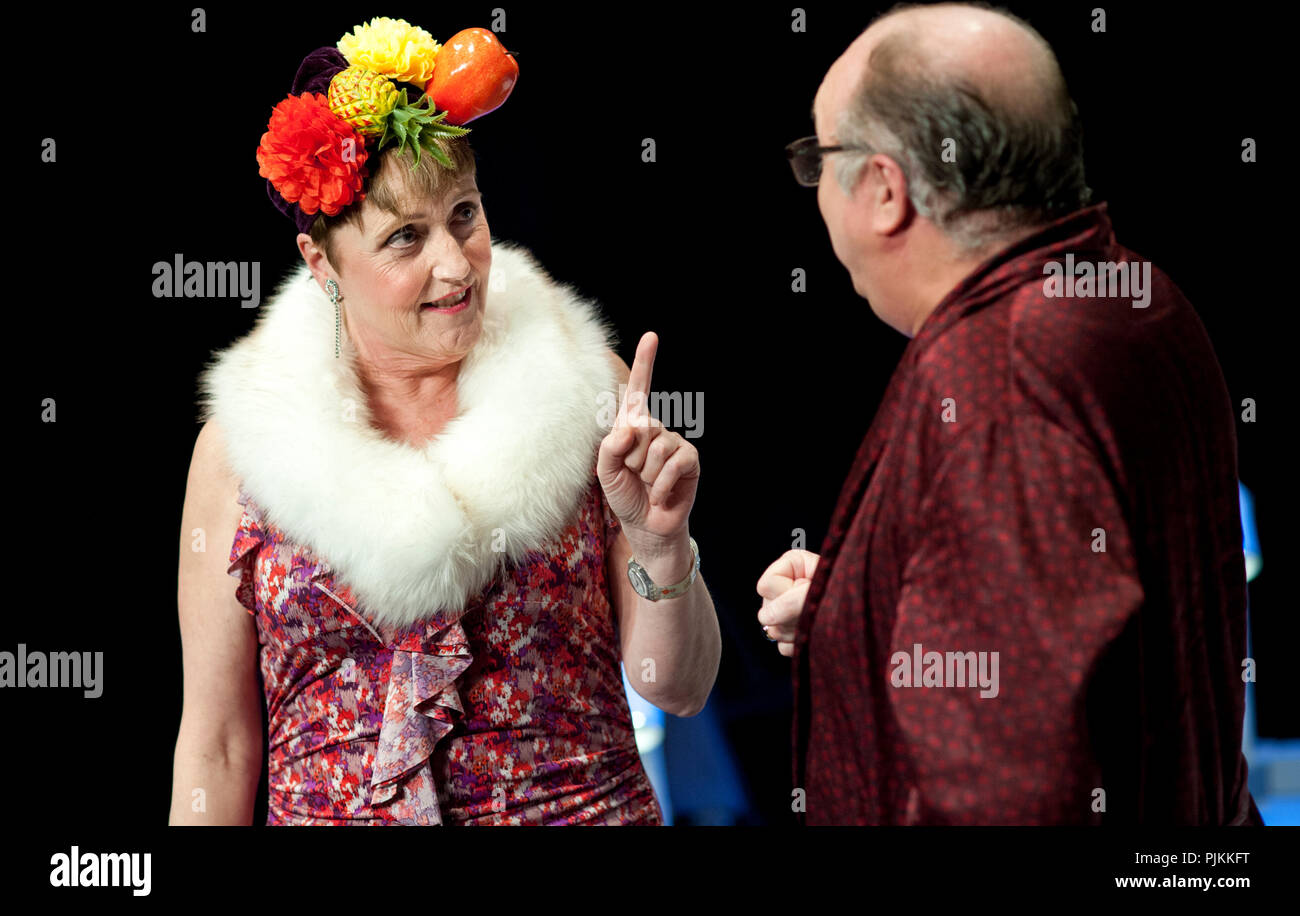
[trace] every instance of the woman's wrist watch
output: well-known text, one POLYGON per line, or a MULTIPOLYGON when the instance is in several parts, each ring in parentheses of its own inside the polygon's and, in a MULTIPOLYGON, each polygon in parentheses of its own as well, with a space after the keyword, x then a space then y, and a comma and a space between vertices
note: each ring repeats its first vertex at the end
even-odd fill
POLYGON ((700 558, 697 544, 694 538, 690 536, 689 541, 693 557, 692 567, 687 578, 671 586, 663 587, 656 585, 645 569, 630 556, 627 563, 628 577, 638 595, 650 601, 675 598, 685 593, 696 580, 700 566, 700 558))

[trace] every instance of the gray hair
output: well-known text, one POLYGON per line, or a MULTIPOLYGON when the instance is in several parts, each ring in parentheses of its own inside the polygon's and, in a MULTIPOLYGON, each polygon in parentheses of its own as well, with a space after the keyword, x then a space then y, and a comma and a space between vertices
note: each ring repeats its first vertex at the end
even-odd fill
POLYGON ((960 78, 926 72, 915 32, 902 27, 883 38, 870 54, 866 70, 836 124, 840 144, 867 147, 867 151, 837 153, 836 177, 846 194, 850 194, 870 154, 881 153, 896 161, 906 177, 908 196, 917 213, 935 223, 965 255, 977 254, 1012 232, 1052 220, 1089 204, 1092 192, 1085 182, 1080 119, 1049 45, 1031 26, 1008 12, 972 2, 968 4, 1006 16, 1028 30, 1046 50, 1050 66, 1046 79, 1044 103, 1037 114, 1014 111, 987 100, 975 86, 960 78))

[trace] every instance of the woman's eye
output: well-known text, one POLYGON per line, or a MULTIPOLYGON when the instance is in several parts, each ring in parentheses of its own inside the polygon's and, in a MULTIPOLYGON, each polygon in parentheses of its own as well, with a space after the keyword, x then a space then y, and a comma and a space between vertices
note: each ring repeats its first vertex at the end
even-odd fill
POLYGON ((463 216, 463 222, 470 222, 476 217, 478 209, 477 205, 472 203, 465 203, 458 208, 458 212, 463 216))
POLYGON ((406 247, 415 238, 415 234, 410 226, 405 226, 388 238, 386 244, 395 247, 406 247))

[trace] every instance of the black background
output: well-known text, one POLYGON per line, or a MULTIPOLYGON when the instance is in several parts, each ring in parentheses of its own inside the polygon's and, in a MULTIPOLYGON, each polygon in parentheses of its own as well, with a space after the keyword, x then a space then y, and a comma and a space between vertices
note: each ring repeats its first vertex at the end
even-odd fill
MULTIPOLYGON (((190 4, 61 14, 36 7, 18 15, 13 34, 41 35, 9 94, 11 148, 9 285, 9 359, 14 422, 9 609, 1 649, 105 651, 104 696, 88 701, 76 690, 4 691, 12 817, 159 827, 167 822, 182 673, 175 595, 180 513, 196 424, 195 379, 206 358, 248 331, 256 312, 231 299, 154 299, 151 265, 161 259, 261 261, 263 299, 298 258, 292 225, 268 203, 253 150, 302 57, 376 14, 405 18, 444 39, 464 27, 490 24, 493 4, 311 4, 207 7, 207 32, 190 31, 190 4), (57 139, 57 163, 38 161, 42 138, 57 139), (56 400, 58 423, 39 422, 43 398, 56 400)), ((508 4, 503 44, 520 55, 521 81, 502 109, 470 125, 492 234, 528 246, 553 276, 603 303, 628 363, 644 329, 660 334, 655 389, 704 393, 701 487, 691 521, 723 630, 723 660, 714 695, 762 823, 787 824, 790 793, 790 663, 762 638, 753 583, 801 527, 817 550, 840 485, 906 340, 876 318, 833 256, 812 190, 795 185, 781 148, 813 130, 808 111, 824 71, 882 6, 807 3, 807 33, 791 32, 791 4, 508 4), (791 292, 793 268, 807 270, 807 293, 791 292), (656 139, 657 162, 641 161, 644 137, 656 139)), ((1120 242, 1163 267, 1197 307, 1221 361, 1233 402, 1256 399, 1259 422, 1238 423, 1240 478, 1255 492, 1265 571, 1250 585, 1262 736, 1300 735, 1291 663, 1298 623, 1283 578, 1296 549, 1288 393, 1277 370, 1292 339, 1294 296, 1286 285, 1294 195, 1286 143, 1294 80, 1283 81, 1270 8, 1237 3, 1208 17, 1183 8, 1107 4, 1107 32, 1092 32, 1092 3, 1010 3, 1052 42, 1083 116, 1089 183, 1112 216, 1120 242), (1242 138, 1256 139, 1259 162, 1241 163, 1242 138)))

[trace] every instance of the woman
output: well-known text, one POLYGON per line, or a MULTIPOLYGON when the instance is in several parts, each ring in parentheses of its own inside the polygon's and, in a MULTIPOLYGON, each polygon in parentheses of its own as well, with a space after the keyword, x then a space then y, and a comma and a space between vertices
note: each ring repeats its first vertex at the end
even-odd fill
MULTIPOLYGON (((660 824, 663 817, 638 756, 619 663, 640 695, 669 712, 691 716, 703 706, 717 672, 721 637, 687 525, 700 471, 696 451, 644 412, 657 338, 643 336, 631 371, 608 347, 604 326, 592 306, 549 279, 524 250, 491 241, 468 145, 436 116, 412 115, 430 125, 418 142, 383 149, 373 134, 351 134, 319 109, 284 129, 316 157, 276 173, 294 155, 278 145, 276 114, 259 150, 273 201, 296 222, 303 264, 268 302, 255 330, 218 356, 202 377, 205 423, 196 442, 183 513, 179 593, 186 698, 175 759, 171 823, 249 823, 261 771, 263 699, 269 723, 269 824, 660 824), (370 165, 349 175, 326 151, 334 136, 370 165), (628 386, 608 432, 599 420, 621 382, 628 386), (194 549, 197 528, 214 549, 194 549), (299 167, 322 169, 320 182, 299 167)), ((438 45, 426 33, 398 20, 375 20, 332 48, 313 52, 299 72, 289 104, 321 106, 338 75, 359 60, 396 81, 421 88, 438 45), (406 47, 398 72, 374 48, 406 47)))

